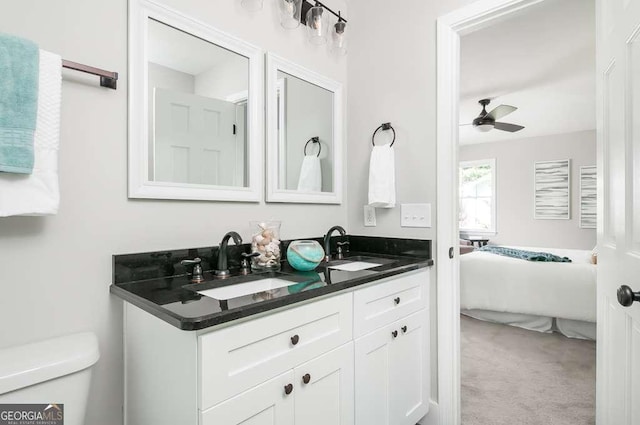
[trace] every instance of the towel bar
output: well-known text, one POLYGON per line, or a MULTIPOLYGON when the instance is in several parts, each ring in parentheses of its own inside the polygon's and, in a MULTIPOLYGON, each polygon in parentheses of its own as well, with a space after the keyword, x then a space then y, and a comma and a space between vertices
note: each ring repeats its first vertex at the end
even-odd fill
POLYGON ((395 129, 391 126, 391 123, 383 123, 375 130, 372 136, 372 145, 375 146, 375 139, 376 133, 380 130, 392 130, 393 134, 393 138, 392 141, 389 146, 391 147, 395 143, 396 135, 395 129))
POLYGON ((74 70, 98 76, 100 76, 100 86, 110 88, 115 90, 117 88, 118 72, 112 72, 86 65, 62 59, 62 66, 65 68, 74 70))
POLYGON ((319 140, 319 137, 316 136, 309 139, 306 143, 303 151, 305 156, 306 156, 306 152, 307 146, 310 142, 317 143, 319 148, 317 155, 317 157, 319 157, 321 152, 321 144, 319 140))

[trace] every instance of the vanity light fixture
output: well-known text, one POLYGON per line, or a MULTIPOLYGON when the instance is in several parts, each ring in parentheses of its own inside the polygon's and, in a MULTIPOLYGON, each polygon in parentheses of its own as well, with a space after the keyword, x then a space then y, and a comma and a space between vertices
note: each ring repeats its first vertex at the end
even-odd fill
POLYGON ((246 10, 252 12, 256 12, 262 9, 263 7, 263 0, 241 0, 241 6, 246 10))
MULTIPOLYGON (((329 25, 329 15, 332 14, 337 18, 337 22, 333 25, 332 36, 333 40, 332 49, 340 54, 346 53, 345 35, 345 31, 347 20, 341 16, 341 12, 336 13, 320 1, 315 1, 313 5, 307 0, 301 0, 301 11, 300 22, 306 25, 309 42, 315 45, 321 45, 327 43, 329 25)), ((278 0, 282 2, 293 1, 291 0, 278 0)))
POLYGON ((278 0, 280 8, 280 16, 281 26, 286 29, 295 29, 300 25, 302 8, 302 0, 278 0))
POLYGON ((306 18, 308 37, 311 44, 320 45, 327 43, 328 16, 322 4, 318 2, 316 2, 315 6, 311 7, 307 12, 306 18))
POLYGON ((332 49, 335 53, 339 55, 343 55, 347 53, 346 38, 345 30, 346 28, 346 21, 342 19, 340 12, 338 14, 338 20, 335 24, 332 32, 332 36, 333 42, 332 49))

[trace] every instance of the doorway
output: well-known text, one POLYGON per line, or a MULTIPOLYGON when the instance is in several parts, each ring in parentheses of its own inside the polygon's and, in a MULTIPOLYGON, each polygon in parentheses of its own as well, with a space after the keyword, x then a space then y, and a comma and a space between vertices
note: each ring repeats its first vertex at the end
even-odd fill
POLYGON ((459 241, 457 208, 458 204, 458 129, 460 105, 458 101, 460 92, 460 38, 474 32, 503 22, 511 18, 525 14, 539 4, 542 0, 501 1, 499 0, 478 2, 445 16, 438 21, 438 128, 437 132, 438 192, 438 241, 436 249, 438 264, 438 359, 453 359, 446 362, 439 362, 439 424, 460 424, 460 416, 461 349, 460 342, 460 257, 452 253, 451 247, 458 247, 459 241))

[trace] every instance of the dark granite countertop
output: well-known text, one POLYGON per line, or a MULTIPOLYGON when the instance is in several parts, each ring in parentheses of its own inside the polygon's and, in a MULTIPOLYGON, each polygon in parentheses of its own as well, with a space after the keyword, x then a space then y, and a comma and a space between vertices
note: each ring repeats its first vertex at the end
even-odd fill
MULTIPOLYGON (((175 268, 167 266, 166 258, 171 258, 171 264, 178 264, 181 259, 203 252, 214 250, 208 262, 213 265, 217 252, 216 247, 188 250, 114 256, 114 283, 110 288, 110 292, 128 302, 183 330, 197 330, 217 325, 336 292, 417 269, 434 265, 431 256, 431 241, 353 236, 348 236, 352 249, 344 259, 358 257, 362 261, 367 261, 367 257, 375 257, 369 261, 383 263, 377 267, 356 271, 346 271, 327 268, 324 263, 313 271, 303 272, 295 270, 284 260, 280 272, 254 272, 246 276, 238 275, 235 268, 236 275, 226 279, 214 279, 210 270, 205 272, 205 283, 192 284, 185 273, 175 275, 175 268), (291 285, 266 291, 224 299, 217 299, 197 292, 259 280, 265 278, 275 278, 291 281, 291 285), (124 282, 123 276, 140 276, 140 270, 152 275, 157 272, 158 277, 124 282)), ((289 241, 283 241, 285 253, 289 241)), ((243 250, 242 244, 238 249, 243 250)))

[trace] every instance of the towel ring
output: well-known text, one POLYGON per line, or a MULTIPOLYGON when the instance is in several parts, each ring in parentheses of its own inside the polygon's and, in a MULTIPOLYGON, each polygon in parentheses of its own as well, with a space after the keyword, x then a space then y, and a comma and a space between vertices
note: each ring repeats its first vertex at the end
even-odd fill
POLYGON ((391 147, 395 143, 396 135, 395 129, 391 126, 391 123, 383 123, 375 130, 372 136, 372 145, 375 146, 375 137, 378 131, 381 130, 391 130, 393 133, 393 139, 389 146, 391 147))
POLYGON ((304 147, 304 154, 306 157, 306 151, 307 147, 310 142, 317 143, 319 148, 317 155, 317 157, 319 157, 321 153, 321 144, 319 140, 319 137, 316 136, 309 139, 306 143, 304 147))

